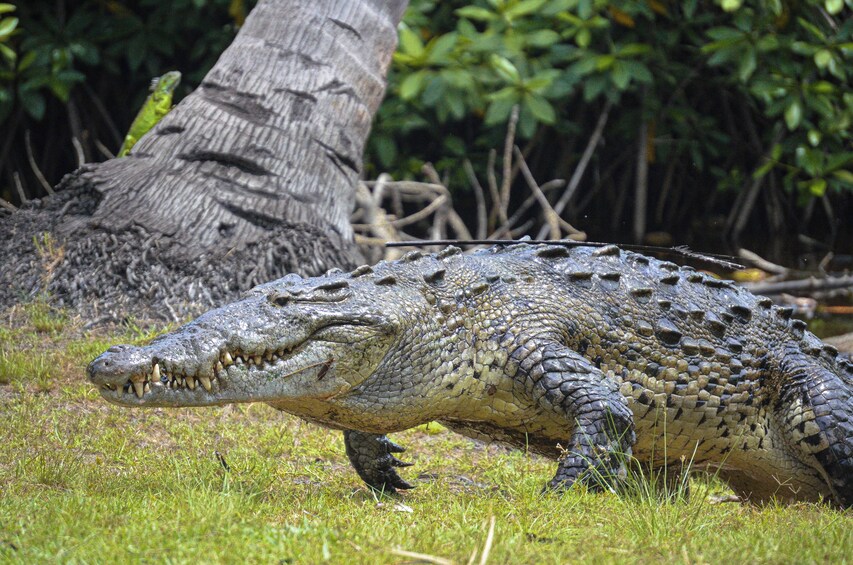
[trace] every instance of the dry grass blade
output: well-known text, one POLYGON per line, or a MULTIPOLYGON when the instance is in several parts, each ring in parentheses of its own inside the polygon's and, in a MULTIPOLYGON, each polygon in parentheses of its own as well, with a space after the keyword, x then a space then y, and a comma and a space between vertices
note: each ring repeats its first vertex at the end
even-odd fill
POLYGON ((418 560, 427 563, 431 563, 437 565, 454 565, 453 561, 443 558, 426 554, 408 551, 395 548, 390 549, 391 554, 418 560))
POLYGON ((488 531, 487 536, 483 549, 480 561, 480 565, 486 565, 488 560, 494 538, 494 531, 495 527, 496 519, 493 514, 490 518, 490 523, 488 531))

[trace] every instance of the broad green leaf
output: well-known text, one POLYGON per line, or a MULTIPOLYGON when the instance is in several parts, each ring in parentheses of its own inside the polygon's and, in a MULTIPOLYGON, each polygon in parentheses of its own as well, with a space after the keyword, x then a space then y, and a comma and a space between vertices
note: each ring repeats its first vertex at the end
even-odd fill
POLYGON ((741 39, 743 35, 739 30, 729 27, 715 27, 706 31, 706 35, 716 41, 720 41, 734 39, 741 39))
POLYGON ((447 86, 445 82, 438 77, 430 73, 427 79, 426 87, 425 87, 421 96, 421 101, 428 106, 439 107, 441 99, 444 97, 447 91, 447 86))
POLYGON ((19 23, 19 19, 15 17, 8 17, 0 20, 0 38, 10 35, 15 29, 19 23))
POLYGON ((729 12, 735 12, 740 8, 742 4, 742 0, 721 0, 721 6, 724 11, 729 12))
POLYGON ((778 161, 782 155, 783 149, 781 144, 777 143, 771 149, 771 157, 774 161, 778 161))
POLYGON ((817 147, 820 143, 822 137, 821 133, 817 130, 813 130, 808 131, 807 137, 809 142, 813 147, 817 147))
POLYGON ((427 58, 427 62, 434 64, 447 62, 447 57, 456 45, 457 37, 456 33, 449 33, 430 41, 427 47, 428 54, 427 58))
POLYGON ((806 42, 800 41, 794 41, 791 45, 791 51, 797 54, 807 56, 811 56, 818 51, 818 47, 806 42))
POLYGON ((421 58, 424 54, 424 46, 419 36, 407 26, 401 26, 399 35, 400 41, 400 47, 401 51, 416 58, 421 58))
POLYGON ((8 3, 0 3, 0 14, 7 13, 14 11, 17 8, 13 5, 8 3))
POLYGON ((519 91, 514 87, 508 86, 486 96, 489 101, 508 101, 512 104, 515 104, 519 99, 519 91))
POLYGON ((843 8, 844 4, 844 0, 825 0, 824 5, 827 12, 831 15, 835 15, 840 13, 843 8))
POLYGON ((587 48, 591 41, 591 33, 588 28, 584 28, 579 31, 575 37, 575 41, 578 46, 582 48, 587 48))
POLYGON ((496 71, 500 77, 508 82, 517 83, 521 81, 520 73, 513 63, 504 57, 496 54, 491 54, 490 61, 492 66, 496 71))
POLYGON ((587 55, 569 68, 569 73, 582 77, 591 73, 597 69, 597 64, 596 57, 587 55))
POLYGON ((510 20, 538 11, 548 0, 522 0, 522 1, 505 11, 504 14, 510 20))
POLYGON ((790 103, 785 111, 784 117, 788 130, 791 131, 795 130, 800 124, 802 117, 802 106, 798 99, 790 103))
POLYGON ((776 164, 776 161, 771 159, 766 159, 764 163, 758 168, 754 171, 752 176, 756 179, 760 178, 764 176, 772 170, 776 164))
POLYGON ((742 56, 738 70, 738 77, 743 82, 747 82, 757 68, 757 61, 755 49, 750 48, 742 56))
POLYGON ((498 100, 491 103, 487 109, 484 121, 486 125, 495 125, 505 123, 515 103, 511 101, 503 100, 498 100))
POLYGON ((596 70, 603 71, 611 68, 617 60, 615 56, 607 54, 609 55, 602 55, 595 57, 596 66, 596 70))
POLYGON ((795 152, 797 164, 803 168, 807 174, 814 176, 820 175, 823 173, 824 155, 820 150, 808 148, 803 146, 798 146, 795 152))
POLYGON ((853 185, 853 172, 846 170, 838 170, 832 172, 832 175, 840 180, 846 184, 853 185))
POLYGON ((381 165, 385 168, 391 167, 395 162, 398 153, 396 144, 390 136, 384 135, 373 137, 373 145, 381 165))
POLYGON ((821 197, 825 194, 826 190, 827 183, 825 179, 815 179, 810 182, 809 187, 809 191, 813 196, 817 197, 821 197))
POLYGON ((641 43, 629 43, 616 49, 615 53, 621 57, 635 57, 639 55, 643 55, 651 52, 652 48, 650 45, 641 43))
POLYGON ((525 95, 523 100, 524 104, 540 122, 550 125, 555 123, 556 119, 556 112, 551 104, 543 97, 533 93, 525 95))
POLYGON ((832 54, 829 50, 825 49, 820 49, 814 56, 814 61, 816 66, 821 69, 825 68, 829 65, 832 60, 832 54))
POLYGON ((423 70, 409 74, 402 82, 399 88, 400 97, 404 100, 412 100, 422 91, 426 77, 427 72, 423 70))
POLYGON ((452 117, 458 120, 462 119, 465 114, 465 105, 461 96, 458 92, 448 91, 447 95, 442 100, 447 107, 452 117))
POLYGON ((524 82, 524 85, 527 90, 536 91, 540 91, 549 87, 561 74, 559 70, 555 69, 548 69, 538 73, 528 80, 524 82))
POLYGON ((625 90, 630 82, 631 76, 627 68, 623 65, 621 61, 616 61, 613 65, 610 76, 613 82, 619 90, 625 90))
POLYGON ((801 17, 797 18, 797 20, 800 25, 814 35, 818 39, 822 41, 826 41, 826 37, 824 33, 818 27, 801 17))
POLYGON ((479 21, 491 21, 498 18, 497 14, 484 8, 472 6, 466 6, 455 11, 456 15, 462 18, 466 18, 479 21))
POLYGON ((779 47, 779 41, 776 35, 771 34, 769 35, 765 35, 760 38, 756 44, 756 48, 761 52, 767 52, 775 50, 779 47))
POLYGON ((40 121, 44 116, 46 104, 43 96, 39 92, 31 91, 22 93, 19 88, 19 98, 26 112, 37 121, 40 121))
POLYGON ((541 29, 526 35, 524 40, 531 46, 543 48, 552 46, 560 41, 560 36, 556 31, 545 29, 541 29))
POLYGON ((4 44, 0 43, 0 55, 8 62, 13 65, 16 60, 17 56, 14 50, 13 50, 4 44))
POLYGON ((647 66, 645 64, 638 61, 622 61, 622 65, 628 70, 634 80, 643 83, 649 83, 653 82, 653 77, 647 66))

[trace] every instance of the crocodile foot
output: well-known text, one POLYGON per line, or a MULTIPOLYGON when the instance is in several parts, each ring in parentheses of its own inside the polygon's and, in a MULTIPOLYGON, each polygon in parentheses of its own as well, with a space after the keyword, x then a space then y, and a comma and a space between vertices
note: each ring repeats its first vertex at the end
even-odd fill
POLYGON ((395 468, 410 466, 414 463, 403 462, 392 454, 405 452, 405 449, 391 441, 384 435, 373 434, 348 430, 344 434, 347 455, 358 474, 366 484, 376 491, 387 494, 397 493, 397 489, 410 489, 415 487, 400 477, 395 468))

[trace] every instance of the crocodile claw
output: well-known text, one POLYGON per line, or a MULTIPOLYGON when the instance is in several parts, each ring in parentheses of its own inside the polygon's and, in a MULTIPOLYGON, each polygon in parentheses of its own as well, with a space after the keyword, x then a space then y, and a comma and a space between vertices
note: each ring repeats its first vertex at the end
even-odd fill
POLYGON ((415 487, 400 477, 395 468, 408 467, 414 464, 402 461, 391 454, 404 452, 404 448, 390 441, 387 436, 354 431, 344 431, 346 452, 354 468, 367 485, 377 491, 387 494, 394 494, 399 489, 407 490, 415 487))

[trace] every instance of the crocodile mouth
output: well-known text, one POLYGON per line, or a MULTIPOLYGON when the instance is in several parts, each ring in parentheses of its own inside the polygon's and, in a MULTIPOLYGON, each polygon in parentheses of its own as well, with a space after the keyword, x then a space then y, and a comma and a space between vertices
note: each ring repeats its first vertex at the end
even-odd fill
MULTIPOLYGON (((246 353, 238 350, 223 350, 207 372, 203 374, 187 374, 170 361, 154 358, 149 370, 132 374, 122 386, 112 383, 105 383, 101 385, 102 390, 117 394, 121 387, 121 395, 130 400, 134 395, 141 401, 148 395, 164 394, 170 391, 198 394, 203 390, 213 396, 222 391, 230 367, 245 368, 249 371, 271 371, 284 362, 293 358, 305 344, 304 342, 295 346, 276 350, 268 350, 261 354, 246 353)), ((320 378, 327 372, 333 361, 327 360, 308 364, 286 375, 280 375, 286 377, 313 368, 320 367, 320 378)))

